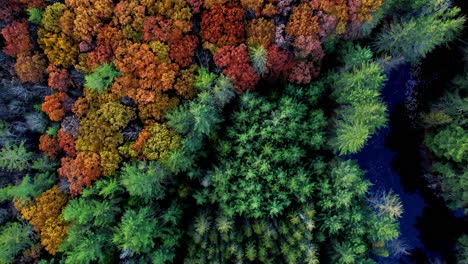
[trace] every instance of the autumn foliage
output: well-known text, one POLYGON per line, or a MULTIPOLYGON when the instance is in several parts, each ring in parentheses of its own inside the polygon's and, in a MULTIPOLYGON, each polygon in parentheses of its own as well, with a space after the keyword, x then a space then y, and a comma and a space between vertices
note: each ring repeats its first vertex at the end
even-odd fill
POLYGON ((6 44, 3 49, 4 53, 15 58, 21 55, 25 55, 26 56, 30 54, 33 48, 33 45, 30 39, 28 29, 28 25, 26 21, 14 21, 2 29, 1 32, 2 35, 5 40, 6 44))
MULTIPOLYGON (((311 232, 291 232, 280 220, 280 212, 294 209, 280 190, 268 189, 270 193, 279 194, 277 201, 256 201, 257 197, 241 197, 257 193, 265 186, 263 177, 275 188, 291 188, 288 193, 304 203, 313 187, 307 182, 320 180, 321 160, 311 174, 308 165, 293 176, 270 166, 309 162, 305 153, 312 151, 312 144, 303 149, 295 146, 294 142, 322 143, 325 139, 320 133, 293 133, 309 129, 304 124, 321 127, 321 114, 310 109, 300 100, 317 101, 321 91, 311 83, 319 76, 325 55, 336 43, 333 38, 349 40, 362 34, 361 28, 383 4, 381 0, 242 0, 238 1, 220 0, 0 0, 0 23, 3 53, 0 78, 8 71, 25 88, 16 93, 26 98, 36 89, 39 95, 31 106, 42 100, 41 110, 48 116, 30 111, 17 126, 36 126, 47 132, 33 139, 42 153, 41 160, 28 157, 27 162, 34 163, 18 189, 32 199, 15 199, 15 206, 37 235, 26 224, 24 229, 36 245, 22 250, 27 258, 13 259, 17 262, 37 262, 42 255, 63 253, 51 260, 68 263, 112 263, 118 260, 113 254, 120 252, 120 262, 170 263, 178 242, 186 230, 177 226, 182 214, 181 202, 188 197, 194 197, 198 206, 230 199, 221 193, 214 196, 209 193, 215 189, 224 190, 223 181, 237 182, 232 176, 243 176, 249 184, 256 178, 260 181, 253 188, 242 182, 231 193, 239 201, 235 220, 234 213, 222 207, 219 215, 204 222, 197 218, 196 239, 205 247, 201 263, 222 262, 265 262, 269 253, 291 256, 280 261, 291 263, 315 263, 317 253, 311 232), (251 244, 238 247, 232 242, 234 230, 243 226, 251 244), (227 245, 221 250, 230 252, 230 256, 211 250, 209 241, 227 245), (261 86, 262 93, 274 89, 273 96, 260 99, 251 91, 261 86), (242 108, 229 120, 223 118, 226 105, 230 109, 242 108), (220 163, 218 153, 226 154, 225 164, 213 171, 210 162, 220 163), (242 125, 257 115, 260 122, 255 122, 242 134, 242 125), (172 209, 166 210, 168 194, 179 196, 170 203, 172 209), (264 242, 269 245, 268 252, 253 245, 264 242), (290 93, 287 100, 273 101, 283 93, 290 93), (199 190, 188 186, 189 182, 204 186, 199 190), (252 232, 266 235, 256 242, 252 232), (132 167, 138 163, 123 176, 122 167, 132 167), (275 144, 281 136, 287 144, 275 144), (236 138, 236 142, 222 142, 226 138, 236 138), (149 210, 137 208, 143 201, 149 210), (251 210, 263 204, 270 208, 251 210), (307 241, 307 246, 300 247, 298 241, 307 241), (262 217, 267 211, 274 220, 262 217), (275 89, 287 83, 299 84, 275 89), (244 142, 257 144, 254 149, 244 142), (306 251, 312 261, 305 261, 306 251), (37 183, 45 177, 44 186, 37 183), (266 155, 253 155, 258 150, 266 155), (239 225, 238 219, 249 220, 239 225), (252 215, 258 222, 249 222, 252 215), (204 145, 215 143, 205 150, 204 145), (190 177, 190 181, 176 177, 190 177), (45 254, 40 245, 50 254, 45 254)), ((293 213, 289 220, 296 226, 313 226, 307 218, 317 205, 321 214, 327 213, 315 200, 308 212, 293 213)), ((0 101, 7 108, 24 110, 8 99, 0 101)), ((1 132, 8 130, 0 121, 1 132)), ((192 255, 194 250, 189 248, 186 255, 192 255)), ((198 262, 196 257, 186 262, 198 262)))
POLYGON ((63 178, 67 179, 70 184, 70 193, 74 196, 81 193, 83 187, 90 186, 92 182, 98 179, 101 174, 100 162, 100 158, 98 154, 93 152, 79 152, 74 160, 73 158, 65 157, 61 159, 61 168, 58 169, 58 175, 63 178))
POLYGON ((59 143, 57 139, 57 138, 54 137, 50 135, 45 134, 40 136, 39 142, 39 149, 46 155, 50 158, 54 159, 58 153, 60 149, 59 143))
POLYGON ((259 78, 254 72, 253 67, 249 63, 249 59, 246 46, 245 45, 241 45, 236 47, 231 46, 227 46, 222 48, 215 53, 214 60, 216 65, 223 68, 223 73, 227 75, 235 86, 238 92, 241 93, 246 90, 250 90, 253 89, 259 78))
POLYGON ((242 7, 231 4, 226 5, 218 5, 213 7, 209 10, 207 10, 202 13, 201 28, 201 34, 202 40, 206 42, 206 47, 210 46, 209 44, 215 45, 215 47, 221 48, 225 46, 232 46, 240 44, 244 42, 245 32, 243 19, 244 15, 244 10, 242 7))
POLYGON ((27 220, 33 227, 36 232, 40 235, 41 243, 50 254, 54 255, 57 251, 60 244, 66 236, 66 224, 61 216, 62 209, 68 200, 67 196, 60 191, 57 184, 50 189, 44 192, 33 201, 23 206, 19 206, 17 202, 17 207, 20 211, 23 218, 27 220))
POLYGON ((73 84, 68 71, 67 69, 59 68, 52 64, 51 64, 47 67, 46 71, 49 75, 48 82, 48 86, 53 89, 62 92, 66 92, 72 85, 73 84))
POLYGON ((65 110, 63 104, 66 99, 67 95, 63 92, 59 92, 54 94, 46 96, 44 99, 44 103, 42 105, 42 111, 46 113, 52 121, 60 121, 63 117, 65 114, 65 110))
POLYGON ((15 72, 20 80, 23 82, 39 83, 44 81, 45 70, 47 66, 45 57, 41 54, 37 54, 31 55, 33 56, 27 55, 20 55, 17 59, 15 66, 15 72))

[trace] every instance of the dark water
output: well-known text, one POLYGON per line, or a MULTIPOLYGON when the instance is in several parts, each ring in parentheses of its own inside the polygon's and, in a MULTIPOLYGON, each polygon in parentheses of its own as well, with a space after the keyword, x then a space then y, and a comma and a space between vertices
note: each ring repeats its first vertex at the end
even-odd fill
POLYGON ((350 157, 356 159, 362 168, 367 171, 366 177, 373 183, 372 191, 391 190, 400 196, 405 211, 400 222, 400 239, 410 250, 411 254, 380 261, 384 263, 429 263, 436 260, 444 260, 440 263, 454 263, 453 247, 456 239, 461 232, 461 220, 454 217, 452 212, 446 208, 442 200, 434 195, 428 187, 424 177, 423 161, 421 155, 422 138, 424 131, 416 125, 417 101, 417 81, 412 79, 409 65, 405 65, 392 72, 386 85, 382 92, 383 98, 388 107, 389 119, 388 126, 378 131, 368 142, 364 149, 359 153, 350 157))

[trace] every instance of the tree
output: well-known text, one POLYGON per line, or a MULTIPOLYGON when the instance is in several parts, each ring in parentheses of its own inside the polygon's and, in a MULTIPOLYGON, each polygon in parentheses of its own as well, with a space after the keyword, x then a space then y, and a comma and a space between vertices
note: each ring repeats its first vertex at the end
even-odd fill
POLYGON ((54 3, 54 4, 47 6, 42 16, 41 23, 44 29, 49 32, 54 33, 59 33, 62 31, 60 23, 60 19, 63 15, 66 10, 68 10, 67 6, 65 4, 61 3, 54 3))
POLYGON ((296 84, 308 84, 314 79, 318 77, 320 72, 320 68, 319 67, 315 65, 313 61, 305 60, 296 60, 292 65, 290 70, 288 74, 288 81, 289 81, 296 84))
POLYGON ((48 86, 53 89, 57 90, 61 92, 66 92, 73 84, 69 73, 67 69, 63 69, 59 68, 52 64, 51 64, 47 67, 46 71, 49 75, 48 82, 48 86))
POLYGON ((352 153, 356 153, 363 148, 365 144, 369 138, 370 133, 368 127, 361 123, 354 123, 338 122, 336 125, 336 136, 330 143, 334 150, 338 151, 342 155, 347 155, 352 153))
POLYGON ((249 49, 249 56, 251 60, 254 70, 257 75, 261 76, 265 73, 267 64, 267 50, 265 50, 262 46, 258 46, 249 49))
POLYGON ((154 162, 137 162, 130 164, 125 164, 122 169, 121 176, 121 182, 131 196, 139 197, 144 201, 148 202, 152 200, 162 200, 165 196, 165 191, 164 184, 168 177, 168 172, 164 170, 161 166, 154 162))
POLYGON ((74 159, 67 157, 61 158, 61 167, 57 171, 59 176, 67 179, 70 184, 70 192, 73 197, 81 193, 83 187, 85 186, 89 187, 93 181, 97 180, 101 175, 100 161, 100 157, 97 153, 89 152, 79 152, 74 159))
POLYGON ((41 107, 42 111, 46 113, 49 117, 51 121, 60 121, 63 117, 65 114, 64 103, 67 98, 67 95, 63 92, 59 92, 51 95, 49 95, 45 97, 41 107))
POLYGON ((267 53, 267 64, 266 73, 264 76, 265 78, 274 80, 280 77, 285 77, 286 73, 290 70, 293 65, 291 56, 285 51, 281 49, 275 45, 273 45, 268 48, 267 53))
POLYGON ((252 90, 259 79, 259 78, 255 73, 254 68, 250 65, 249 60, 247 49, 245 45, 241 45, 236 47, 230 46, 226 46, 218 50, 214 56, 214 60, 217 66, 223 68, 223 73, 228 76, 236 88, 237 92, 240 93, 244 92, 246 90, 252 90))
POLYGON ((146 159, 153 160, 158 160, 163 163, 167 157, 170 152, 175 150, 180 147, 180 136, 178 135, 164 124, 157 123, 145 129, 140 133, 138 138, 136 142, 131 146, 137 153, 141 153, 146 159))
POLYGON ((375 46, 379 52, 388 53, 393 56, 403 56, 408 62, 416 62, 426 56, 432 50, 436 47, 447 43, 453 40, 462 29, 466 18, 459 16, 460 8, 456 7, 451 7, 449 0, 437 1, 439 0, 432 0, 427 2, 416 10, 421 15, 415 16, 409 15, 398 23, 393 23, 379 34, 375 42, 375 46))
POLYGON ((91 151, 97 153, 104 151, 111 151, 116 150, 124 141, 122 133, 122 129, 127 126, 130 122, 136 118, 135 109, 123 105, 119 102, 115 102, 111 101, 100 105, 91 112, 87 113, 86 118, 82 118, 80 121, 79 135, 76 141, 76 151, 91 151))
POLYGON ((38 32, 38 41, 39 45, 46 55, 49 61, 53 64, 57 66, 62 66, 65 68, 67 68, 75 63, 78 55, 79 51, 73 40, 63 33, 55 33, 49 32, 42 28, 38 32))
POLYGON ((0 252, 0 262, 5 263, 13 263, 15 260, 15 256, 22 251, 33 245, 30 237, 32 232, 32 229, 30 225, 27 225, 16 222, 10 222, 0 228, 0 246, 2 249, 0 252))
POLYGON ((114 7, 112 0, 96 0, 90 1, 70 0, 66 0, 65 4, 73 10, 75 14, 75 17, 73 21, 74 27, 75 30, 81 40, 90 43, 92 39, 92 37, 96 35, 104 24, 103 21, 110 19, 113 15, 114 7))
POLYGON ((382 102, 380 95, 380 90, 386 80, 383 68, 378 64, 372 60, 372 54, 369 49, 351 46, 343 49, 344 57, 344 65, 340 73, 333 74, 330 76, 334 90, 332 95, 338 103, 343 104, 336 110, 335 129, 335 136, 330 140, 330 144, 335 152, 345 155, 358 152, 362 148, 373 133, 378 129, 384 126, 386 122, 386 107, 382 102))
POLYGON ((15 71, 19 78, 22 82, 26 82, 39 83, 44 81, 44 74, 46 67, 46 61, 44 56, 36 53, 35 55, 29 56, 20 55, 17 59, 15 66, 15 71))
POLYGON ((254 19, 249 22, 247 26, 246 31, 247 38, 246 43, 249 48, 259 46, 264 47, 262 48, 267 49, 273 41, 275 32, 275 26, 273 21, 262 18, 257 18, 259 19, 254 19))
POLYGON ((32 204, 27 204, 18 208, 21 212, 22 217, 27 220, 33 227, 36 232, 39 233, 41 239, 41 243, 49 253, 53 255, 57 252, 59 244, 62 242, 66 234, 66 226, 60 215, 63 207, 67 202, 67 198, 65 194, 61 193, 57 185, 46 191, 36 198, 32 204))
POLYGON ((11 172, 14 171, 21 171, 27 169, 29 166, 32 158, 34 154, 26 149, 24 140, 19 144, 14 144, 10 143, 4 144, 0 150, 0 169, 6 170, 11 172))
POLYGON ((33 49, 33 45, 30 38, 27 25, 27 21, 14 21, 2 29, 1 33, 6 42, 3 48, 3 52, 8 55, 16 58, 21 55, 25 55, 25 56, 29 55, 33 49))
POLYGON ((55 181, 55 177, 49 172, 44 171, 36 174, 32 177, 28 175, 24 177, 19 185, 12 185, 4 187, 0 189, 0 201, 8 200, 26 202, 33 198, 34 198, 41 194, 48 189, 52 187, 55 181))
POLYGON ((16 16, 20 10, 21 12, 21 8, 18 2, 9 0, 1 0, 0 3, 2 7, 0 11, 0 21, 2 21, 6 23, 10 23, 11 22, 15 19, 15 14, 16 16))
MULTIPOLYGON (((313 15, 312 8, 308 3, 304 3, 293 8, 293 12, 289 19, 287 24, 285 30, 289 37, 293 39, 293 43, 292 44, 295 49, 295 53, 296 57, 301 58, 305 58, 309 55, 315 53, 320 53, 321 49, 321 44, 318 38, 318 34, 320 31, 320 26, 318 22, 318 17, 313 15)), ((323 55, 313 55, 315 61, 320 61, 323 55)))
POLYGON ((157 219, 153 217, 152 210, 148 207, 143 207, 137 211, 133 210, 127 210, 123 216, 120 224, 113 237, 113 242, 117 244, 123 251, 128 250, 133 253, 149 253, 154 246, 154 242, 153 240, 158 223, 157 219))
POLYGON ((85 76, 85 87, 90 89, 92 91, 101 94, 110 86, 113 81, 115 77, 121 76, 120 72, 115 70, 112 64, 104 63, 98 67, 93 69, 91 73, 85 76))
POLYGON ((172 42, 169 46, 170 52, 170 58, 181 67, 188 67, 192 62, 195 49, 198 44, 198 38, 194 35, 186 35, 176 42, 172 42))
POLYGON ((436 134, 428 136, 425 140, 425 144, 429 147, 432 152, 439 157, 444 157, 448 159, 454 160, 456 162, 466 162, 468 159, 468 134, 462 127, 455 125, 451 125, 444 129, 437 132, 436 134))
POLYGON ((189 68, 181 70, 178 75, 178 77, 174 86, 174 88, 179 95, 185 99, 190 99, 196 96, 196 90, 194 85, 196 77, 196 73, 198 69, 197 65, 193 65, 189 67, 189 68))
MULTIPOLYGON (((114 13, 112 17, 113 21, 113 24, 122 29, 122 31, 125 37, 134 41, 141 39, 144 17, 145 19, 145 6, 141 5, 140 1, 132 1, 124 0, 126 1, 121 1, 116 4, 114 9, 114 13)), ((111 2, 109 8, 113 6, 111 2)))
POLYGON ((75 145, 75 141, 73 135, 64 131, 63 129, 60 129, 57 134, 57 136, 58 144, 61 150, 63 150, 68 157, 74 157, 76 156, 75 145))
POLYGON ((463 235, 458 239, 457 243, 456 248, 457 246, 457 263, 461 264, 462 263, 467 261, 468 259, 468 251, 467 253, 468 245, 468 235, 463 235))
POLYGON ((223 212, 229 216, 238 215, 256 218, 279 215, 296 201, 305 201, 311 196, 313 172, 306 169, 313 161, 305 161, 307 150, 318 150, 323 142, 322 128, 326 124, 322 111, 310 109, 295 95, 301 93, 301 89, 297 87, 291 88, 277 101, 268 101, 251 93, 245 93, 241 96, 239 109, 234 112, 231 116, 232 125, 226 128, 225 138, 215 143, 219 160, 213 167, 210 177, 210 181, 214 189, 210 200, 218 202, 223 212))
POLYGON ((42 9, 38 8, 31 8, 27 10, 29 16, 28 21, 32 23, 37 25, 41 25, 41 22, 43 13, 42 9))
POLYGON ((316 203, 320 211, 317 217, 321 221, 318 221, 318 225, 319 232, 316 236, 326 238, 331 242, 331 249, 329 257, 329 261, 339 263, 352 263, 370 261, 370 254, 374 253, 380 256, 388 256, 388 252, 385 246, 385 242, 397 238, 399 234, 398 229, 398 221, 386 210, 382 210, 378 207, 379 202, 376 207, 371 207, 367 200, 366 194, 371 184, 363 178, 364 172, 360 169, 355 161, 350 160, 344 161, 338 160, 330 163, 329 175, 321 175, 316 190, 317 192, 316 203))
POLYGON ((248 263, 271 263, 281 258, 286 263, 303 263, 314 264, 318 263, 318 246, 313 236, 315 211, 311 204, 306 203, 302 206, 289 209, 283 217, 254 219, 248 218, 233 218, 205 209, 200 210, 190 225, 189 232, 188 255, 185 260, 190 263, 211 262, 220 261, 224 263, 235 263, 241 261, 248 263))
POLYGON ((201 30, 200 34, 204 42, 214 45, 219 48, 226 46, 233 46, 238 45, 244 42, 245 33, 243 20, 244 10, 239 6, 232 4, 226 5, 217 5, 208 10, 202 11, 201 30))
POLYGON ((58 153, 60 149, 59 144, 57 138, 54 137, 46 134, 40 136, 39 142, 39 150, 41 150, 47 156, 52 159, 54 159, 58 153))
POLYGON ((87 68, 88 70, 92 70, 97 67, 106 63, 109 64, 111 63, 113 56, 112 48, 108 45, 104 44, 98 44, 96 48, 90 52, 87 53, 86 60, 87 68))

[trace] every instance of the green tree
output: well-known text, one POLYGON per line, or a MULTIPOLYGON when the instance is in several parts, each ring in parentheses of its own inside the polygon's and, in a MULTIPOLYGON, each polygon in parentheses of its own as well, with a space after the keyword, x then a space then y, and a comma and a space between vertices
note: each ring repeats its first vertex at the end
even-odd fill
POLYGON ((326 121, 322 111, 309 108, 303 101, 303 88, 291 86, 278 100, 268 100, 255 94, 247 92, 241 95, 238 109, 232 113, 230 123, 222 137, 215 141, 218 160, 209 176, 210 181, 214 189, 211 199, 219 203, 224 212, 229 216, 236 214, 255 218, 278 215, 294 201, 305 202, 311 194, 313 186, 311 179, 316 175, 308 168, 316 161, 306 158, 308 151, 319 150, 324 140, 323 129, 326 121))
POLYGON ((121 73, 115 70, 113 64, 102 63, 99 67, 93 69, 91 73, 85 76, 85 87, 89 88, 92 91, 97 92, 101 94, 106 90, 113 81, 115 77, 121 76, 121 73))
MULTIPOLYGON (((430 0, 428 1, 418 1, 411 6, 413 8, 407 16, 403 16, 402 20, 390 24, 389 28, 379 33, 375 42, 375 46, 379 52, 387 53, 393 56, 402 56, 408 61, 415 62, 423 58, 432 50, 436 47, 452 41, 463 28, 465 18, 460 15, 461 8, 456 7, 452 7, 450 0, 430 0)), ((400 12, 397 16, 401 16, 400 12)))
POLYGON ((436 134, 426 137, 425 142, 432 152, 439 157, 444 157, 452 160, 458 162, 464 162, 468 161, 468 134, 464 128, 455 125, 451 125, 437 132, 436 134))
POLYGON ((458 240, 456 245, 457 249, 457 262, 458 264, 462 264, 468 262, 468 235, 462 235, 458 240))
POLYGON ((8 143, 4 145, 0 150, 0 168, 9 171, 21 171, 29 168, 29 166, 34 154, 26 149, 24 140, 19 144, 14 144, 8 143))
POLYGON ((373 253, 383 256, 388 256, 388 251, 385 247, 385 242, 397 238, 399 234, 397 220, 377 206, 373 207, 369 205, 367 194, 370 186, 370 182, 364 179, 364 173, 358 166, 356 162, 351 160, 343 161, 338 160, 331 163, 328 176, 327 174, 321 175, 316 191, 317 195, 315 199, 320 210, 318 218, 319 239, 325 241, 331 241, 331 251, 329 256, 332 263, 365 263, 371 260, 370 255, 373 253))
POLYGON ((337 102, 341 104, 336 111, 336 116, 333 120, 334 126, 334 134, 329 143, 333 150, 341 155, 356 153, 363 148, 371 135, 386 124, 386 107, 382 102, 380 95, 380 91, 386 79, 383 68, 377 63, 372 60, 372 52, 367 48, 362 48, 359 46, 345 45, 342 49, 344 64, 339 73, 333 73, 326 77, 328 82, 332 85, 332 96, 337 102))
POLYGON ((132 164, 125 164, 122 169, 121 176, 121 182, 131 196, 140 197, 143 201, 160 200, 165 197, 165 193, 164 182, 168 180, 168 172, 166 171, 155 162, 148 162, 140 161, 132 164))
POLYGON ((37 8, 31 8, 27 10, 29 16, 28 21, 32 23, 40 26, 42 22, 41 23, 43 12, 41 9, 37 8))
POLYGON ((158 223, 152 212, 153 210, 149 207, 144 207, 137 210, 127 210, 123 216, 122 219, 113 236, 113 242, 119 246, 123 250, 129 250, 133 253, 149 253, 152 248, 153 248, 154 244, 153 240, 158 223))
POLYGON ((37 196, 54 185, 55 180, 53 176, 49 173, 39 173, 34 176, 33 180, 28 174, 24 177, 19 185, 12 185, 4 187, 0 189, 0 201, 7 200, 13 200, 20 199, 24 201, 28 200, 37 196))
POLYGON ((33 233, 32 226, 23 224, 16 222, 11 222, 1 227, 0 228, 0 263, 13 263, 17 254, 24 250, 33 245, 33 241, 31 237, 33 233))
POLYGON ((253 47, 249 48, 249 56, 251 60, 255 73, 260 76, 264 74, 266 69, 267 59, 267 51, 261 46, 255 46, 257 47, 253 47))

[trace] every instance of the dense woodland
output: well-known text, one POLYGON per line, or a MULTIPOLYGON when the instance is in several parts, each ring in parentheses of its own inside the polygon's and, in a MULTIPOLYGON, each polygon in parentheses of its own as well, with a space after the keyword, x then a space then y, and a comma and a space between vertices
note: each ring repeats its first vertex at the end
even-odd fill
MULTIPOLYGON (((405 210, 398 196, 390 190, 374 191, 359 164, 348 156, 360 151, 374 134, 388 123, 388 110, 381 94, 390 72, 404 64, 418 64, 436 48, 459 49, 466 66, 453 81, 440 88, 441 94, 417 120, 425 129, 424 149, 431 162, 428 178, 435 194, 442 196, 450 210, 468 212, 468 135, 467 130, 468 44, 463 39, 465 18, 460 8, 449 0, 181 0, 0 0, 0 263, 377 263, 384 259, 397 259, 406 250, 398 246, 399 220, 405 210)), ((454 251, 460 263, 468 263, 468 234, 459 234, 459 243, 454 251)))

